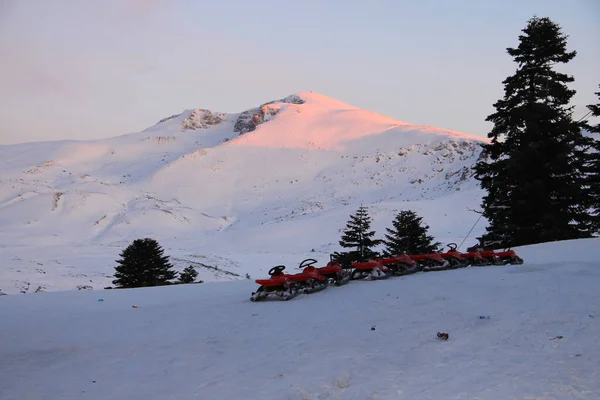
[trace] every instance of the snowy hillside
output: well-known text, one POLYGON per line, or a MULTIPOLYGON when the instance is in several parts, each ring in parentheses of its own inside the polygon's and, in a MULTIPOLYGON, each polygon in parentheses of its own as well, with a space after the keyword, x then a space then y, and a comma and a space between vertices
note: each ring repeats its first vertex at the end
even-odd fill
MULTIPOLYGON (((179 270, 191 264, 215 267, 202 269, 200 278, 207 281, 243 278, 247 272, 253 276, 273 263, 301 257, 312 250, 324 256, 336 250, 340 229, 361 203, 369 206, 377 230, 382 233, 397 211, 409 208, 421 213, 441 242, 460 242, 479 216, 469 210, 479 208, 481 193, 469 170, 479 155, 481 138, 424 126, 417 126, 357 108, 315 93, 300 93, 234 115, 202 109, 189 110, 162 120, 144 131, 103 140, 47 142, 0 147, 0 264, 0 291, 7 293, 76 289, 80 285, 99 289, 110 284, 115 260, 122 249, 138 237, 157 238, 179 270)), ((473 238, 486 226, 482 220, 472 234, 473 238)))
POLYGON ((516 248, 526 264, 514 266, 474 267, 450 271, 421 273, 379 281, 358 281, 289 300, 253 303, 248 298, 257 285, 248 280, 125 290, 50 293, 22 296, 0 296, 0 391, 2 400, 41 399, 182 399, 343 400, 538 399, 567 400, 600 398, 600 290, 600 239, 587 239, 516 248), (448 341, 437 340, 437 332, 449 333, 448 341))

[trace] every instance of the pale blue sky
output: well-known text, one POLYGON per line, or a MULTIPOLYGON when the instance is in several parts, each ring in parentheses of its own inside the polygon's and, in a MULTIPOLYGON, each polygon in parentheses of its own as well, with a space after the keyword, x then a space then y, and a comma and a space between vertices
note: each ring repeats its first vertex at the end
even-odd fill
POLYGON ((192 108, 206 108, 226 112, 238 112, 289 94, 311 90, 366 109, 412 123, 430 125, 484 136, 492 128, 484 118, 493 111, 493 103, 504 95, 502 81, 517 68, 504 49, 518 45, 517 38, 532 15, 551 17, 570 36, 568 47, 579 54, 564 70, 575 76, 576 119, 588 112, 584 105, 598 102, 595 94, 600 83, 600 4, 598 0, 421 0, 293 0, 0 0, 0 144, 63 139, 93 139, 140 131, 164 117, 192 108))

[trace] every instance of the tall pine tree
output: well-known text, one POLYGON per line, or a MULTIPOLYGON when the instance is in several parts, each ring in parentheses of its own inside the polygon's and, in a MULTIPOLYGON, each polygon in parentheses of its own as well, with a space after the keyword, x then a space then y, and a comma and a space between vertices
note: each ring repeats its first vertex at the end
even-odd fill
MULTIPOLYGON (((588 137, 589 142, 585 154, 585 159, 586 187, 589 192, 590 207, 593 218, 593 223, 594 233, 600 233, 600 123, 596 123, 594 126, 586 123, 586 129, 591 133, 588 137)), ((600 117, 600 92, 594 92, 599 99, 599 103, 587 106, 592 116, 597 118, 600 117)))
POLYGON ((553 69, 556 64, 567 63, 576 56, 576 51, 568 52, 566 48, 567 37, 563 34, 559 25, 547 18, 539 18, 534 16, 522 31, 517 48, 508 48, 507 52, 518 65, 516 73, 503 81, 505 94, 503 98, 495 103, 496 112, 488 116, 486 120, 495 124, 488 136, 492 143, 484 145, 483 157, 475 166, 476 177, 487 192, 482 201, 483 214, 490 222, 487 232, 479 239, 484 246, 492 248, 508 247, 550 241, 589 237, 591 217, 585 208, 586 196, 583 181, 583 160, 579 156, 581 147, 585 142, 582 132, 582 123, 575 122, 572 118, 573 107, 567 106, 575 92, 567 87, 567 83, 573 82, 574 78, 553 69))
POLYGON ((339 245, 345 248, 353 248, 356 250, 349 252, 335 253, 336 257, 342 261, 348 262, 355 261, 364 261, 379 256, 372 248, 376 246, 382 241, 373 238, 376 232, 371 229, 372 220, 368 213, 368 209, 361 205, 353 216, 351 215, 341 238, 339 245))
POLYGON ((436 251, 440 246, 440 242, 434 242, 434 237, 428 234, 429 225, 423 223, 423 219, 414 212, 409 210, 407 211, 400 211, 395 217, 392 223, 392 228, 386 228, 387 233, 383 242, 385 246, 384 255, 389 256, 401 254, 423 254, 436 251))
MULTIPOLYGON (((587 107, 590 111, 592 116, 596 117, 600 117, 600 92, 596 92, 594 93, 599 99, 599 103, 592 105, 588 105, 587 107)), ((595 124, 597 125, 589 125, 588 127, 591 131, 596 133, 600 133, 600 123, 595 124)), ((599 86, 600 89, 600 83, 598 86, 599 86)))
POLYGON ((164 251, 156 240, 148 238, 134 240, 120 255, 122 257, 116 261, 119 265, 115 267, 115 271, 113 283, 120 288, 133 288, 140 287, 157 286, 170 284, 169 280, 175 279, 177 271, 172 270, 173 266, 169 262, 169 256, 163 256, 164 251))

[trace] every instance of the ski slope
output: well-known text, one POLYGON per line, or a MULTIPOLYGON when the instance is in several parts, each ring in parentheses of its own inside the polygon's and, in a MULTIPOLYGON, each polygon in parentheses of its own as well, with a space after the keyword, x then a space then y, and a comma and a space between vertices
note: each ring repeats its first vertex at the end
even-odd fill
POLYGON ((600 399, 600 238, 533 245, 515 249, 525 260, 524 265, 479 267, 419 274, 380 281, 356 281, 284 302, 250 303, 249 295, 257 286, 249 280, 126 290, 71 291, 0 297, 0 396, 1 400, 50 399, 227 399, 296 400, 443 399, 526 400, 600 399), (436 332, 448 332, 449 341, 437 340, 436 332))

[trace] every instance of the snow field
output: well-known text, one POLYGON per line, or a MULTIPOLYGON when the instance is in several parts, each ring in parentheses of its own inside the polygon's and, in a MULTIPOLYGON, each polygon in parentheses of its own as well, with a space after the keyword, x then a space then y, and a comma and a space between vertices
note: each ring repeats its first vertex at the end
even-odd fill
POLYGON ((600 247, 595 239, 523 247, 516 251, 526 260, 522 266, 494 266, 425 273, 379 281, 359 281, 290 300, 250 303, 249 295, 258 285, 248 280, 138 289, 47 293, 33 295, 0 297, 0 342, 10 344, 0 351, 0 397, 7 400, 33 398, 146 399, 212 398, 311 399, 590 399, 599 397, 599 316, 600 247), (436 339, 436 332, 449 332, 449 341, 436 339), (571 248, 585 255, 568 260, 571 248))

